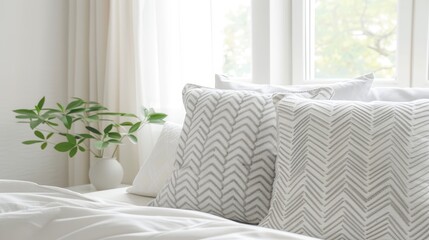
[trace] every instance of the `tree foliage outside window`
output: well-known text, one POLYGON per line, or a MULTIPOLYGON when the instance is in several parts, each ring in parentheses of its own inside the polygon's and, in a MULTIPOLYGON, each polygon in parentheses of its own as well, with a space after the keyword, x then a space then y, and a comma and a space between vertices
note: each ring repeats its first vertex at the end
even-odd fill
POLYGON ((314 24, 314 78, 348 78, 370 72, 375 72, 378 78, 395 78, 395 72, 397 37, 397 12, 398 0, 392 0, 313 0, 315 9, 314 24))
POLYGON ((230 8, 226 11, 224 16, 225 22, 223 33, 224 33, 223 46, 224 46, 223 53, 223 62, 222 69, 225 74, 238 78, 250 78, 252 69, 251 34, 251 15, 250 0, 240 0, 235 2, 235 4, 230 4, 230 8))

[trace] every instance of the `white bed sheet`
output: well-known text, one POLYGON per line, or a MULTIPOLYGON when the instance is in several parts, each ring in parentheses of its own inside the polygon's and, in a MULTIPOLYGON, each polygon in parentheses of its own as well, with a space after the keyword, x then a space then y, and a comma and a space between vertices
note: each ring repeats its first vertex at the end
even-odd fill
POLYGON ((20 181, 0 180, 0 239, 41 239, 45 240, 52 239, 158 239, 190 240, 195 239, 285 239, 307 240, 312 238, 290 233, 254 226, 237 223, 212 215, 195 211, 137 206, 124 203, 113 203, 100 200, 64 189, 38 185, 34 183, 20 181))

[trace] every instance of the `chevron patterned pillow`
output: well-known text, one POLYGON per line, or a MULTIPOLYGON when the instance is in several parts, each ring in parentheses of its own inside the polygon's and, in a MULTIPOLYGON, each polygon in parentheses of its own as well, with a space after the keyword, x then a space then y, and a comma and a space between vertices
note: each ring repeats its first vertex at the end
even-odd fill
MULTIPOLYGON (((276 156, 276 118, 274 105, 270 96, 248 91, 222 90, 205 88, 193 85, 186 85, 183 94, 186 115, 178 147, 173 175, 150 205, 155 206, 197 210, 210 213, 237 221, 256 224, 267 214, 274 176, 274 163, 276 156)), ((332 94, 332 88, 322 88, 313 91, 293 93, 302 97, 321 98, 325 97, 329 98, 332 94)))
POLYGON ((429 239, 429 100, 396 103, 388 102, 372 102, 316 101, 285 98, 281 95, 275 95, 274 100, 278 117, 279 138, 278 143, 279 151, 276 164, 276 174, 269 213, 260 225, 325 239, 406 239, 410 240, 429 239))

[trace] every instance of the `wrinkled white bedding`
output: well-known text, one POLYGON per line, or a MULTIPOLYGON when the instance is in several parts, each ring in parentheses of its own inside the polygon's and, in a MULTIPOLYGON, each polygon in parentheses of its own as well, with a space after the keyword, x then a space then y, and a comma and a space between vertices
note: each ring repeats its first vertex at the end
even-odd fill
POLYGON ((311 238, 285 232, 278 231, 265 228, 237 223, 212 215, 194 211, 148 207, 143 207, 119 203, 110 203, 90 198, 80 194, 59 188, 43 186, 33 183, 20 181, 0 180, 0 239, 80 239, 173 239, 177 240, 185 239, 311 239, 311 238))

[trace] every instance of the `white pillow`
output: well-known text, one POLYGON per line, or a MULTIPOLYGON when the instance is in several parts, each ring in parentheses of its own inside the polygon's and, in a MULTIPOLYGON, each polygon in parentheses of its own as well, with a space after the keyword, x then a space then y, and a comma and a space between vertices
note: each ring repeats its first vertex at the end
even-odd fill
POLYGON ((171 175, 173 170, 176 151, 177 148, 181 130, 181 126, 177 124, 169 122, 166 122, 164 125, 159 137, 151 153, 145 163, 143 164, 134 180, 133 185, 127 189, 127 192, 150 197, 155 197, 171 175))
POLYGON ((403 102, 412 101, 422 99, 429 99, 429 88, 408 88, 386 87, 378 87, 376 88, 371 88, 371 89, 368 95, 367 101, 382 101, 403 102))
POLYGON ((331 100, 353 100, 362 101, 366 100, 374 79, 374 74, 370 73, 347 81, 338 82, 329 84, 313 85, 300 85, 280 86, 268 85, 256 84, 241 82, 236 82, 229 80, 227 76, 223 75, 215 74, 215 87, 219 89, 248 90, 254 91, 262 93, 277 93, 282 92, 286 90, 305 90, 324 87, 331 87, 334 91, 334 95, 331 100))
POLYGON ((429 238, 429 100, 420 100, 400 103, 386 102, 316 101, 311 100, 285 98, 281 95, 277 95, 273 98, 276 105, 278 132, 278 154, 276 162, 274 186, 269 213, 260 225, 323 239, 406 239, 413 240, 429 238))
MULTIPOLYGON (((268 210, 274 176, 274 164, 276 156, 276 119, 274 106, 270 94, 262 94, 252 91, 242 91, 211 89, 188 84, 183 91, 183 100, 186 111, 186 115, 177 150, 174 172, 168 183, 164 186, 150 206, 166 207, 196 210, 213 214, 241 222, 256 224, 266 215, 268 210)), ((330 99, 332 92, 332 88, 321 88, 317 90, 293 92, 289 91, 286 95, 305 97, 316 99, 330 99)))

